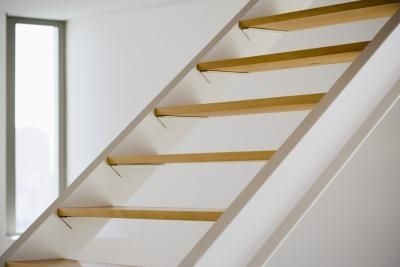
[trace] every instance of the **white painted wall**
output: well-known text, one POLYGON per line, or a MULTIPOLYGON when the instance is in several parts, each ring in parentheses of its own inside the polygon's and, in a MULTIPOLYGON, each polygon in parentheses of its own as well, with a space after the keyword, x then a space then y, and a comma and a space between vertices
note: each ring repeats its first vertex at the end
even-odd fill
MULTIPOLYGON (((68 141, 69 179, 74 179, 81 171, 136 115, 163 87, 207 42, 245 1, 241 0, 200 1, 190 0, 188 1, 173 1, 168 4, 137 9, 124 10, 72 19, 68 25, 68 141)), ((172 174, 164 171, 144 188, 138 195, 135 203, 150 204, 188 204, 190 200, 200 206, 205 204, 209 205, 226 206, 236 192, 219 202, 213 201, 217 198, 203 198, 207 184, 197 176, 185 177, 187 168, 176 179, 175 183, 184 181, 197 191, 183 190, 189 188, 183 185, 178 193, 167 190, 168 180, 160 184, 160 178, 174 178, 172 174)), ((190 244, 202 235, 209 225, 200 225, 196 232, 187 225, 169 225, 163 229, 158 223, 145 228, 138 227, 131 235, 140 239, 138 243, 132 242, 128 245, 145 245, 134 247, 144 262, 152 260, 161 266, 160 261, 167 259, 174 263, 181 255, 174 250, 168 255, 158 254, 159 258, 147 259, 150 246, 156 252, 167 254, 169 243, 154 244, 154 236, 148 235, 157 231, 166 236, 161 240, 167 240, 175 232, 184 232, 189 234, 180 236, 176 243, 186 242, 190 244)), ((215 150, 222 148, 238 149, 245 148, 257 149, 260 143, 258 138, 246 140, 246 144, 233 141, 237 136, 219 140, 215 139, 206 144, 194 142, 204 137, 202 130, 210 127, 207 121, 188 138, 181 150, 201 149, 207 150, 211 147, 215 150)), ((227 96, 232 98, 266 96, 281 93, 282 88, 273 88, 275 82, 267 75, 259 79, 255 75, 249 77, 233 88, 234 92, 227 96), (243 91, 244 84, 254 79, 253 84, 243 91), (266 84, 272 86, 265 90, 266 84)), ((257 134, 261 139, 263 148, 271 148, 271 144, 278 146, 282 140, 277 140, 275 144, 264 136, 271 124, 265 124, 257 134)), ((292 49, 296 34, 284 38, 276 47, 292 49)), ((325 78, 315 90, 326 90, 333 81, 325 78)), ((208 195, 220 195, 219 190, 228 191, 221 181, 213 192, 207 191, 208 195)), ((344 66, 338 66, 326 71, 332 74, 340 74, 344 66)), ((285 81, 289 90, 306 88, 310 84, 303 82, 299 88, 293 88, 289 81, 285 81)), ((127 227, 121 227, 115 235, 127 236, 127 227)), ((237 121, 232 120, 225 124, 232 128, 237 127, 237 121)), ((247 177, 242 181, 237 182, 238 191, 247 181, 247 177)), ((219 121, 210 122, 212 129, 217 129, 219 121)), ((216 184, 217 175, 208 180, 209 184, 216 184)), ((370 35, 369 31, 361 31, 359 36, 370 35)), ((210 131, 209 139, 215 137, 215 131, 210 131)), ((248 124, 256 126, 257 117, 248 124)), ((303 45, 317 45, 319 41, 311 42, 303 45)), ((315 38, 311 40, 331 40, 324 38, 315 38)), ((229 189, 232 189, 232 176, 230 181, 229 189)), ((4 225, 0 222, 0 231, 4 225)), ((374 27, 367 27, 373 32, 374 27)), ((5 195, 0 191, 0 198, 5 195)), ((4 99, 0 94, 0 102, 4 99)), ((362 38, 358 36, 349 39, 362 38)), ((225 137, 220 130, 221 137, 225 137)), ((0 183, 0 190, 4 187, 0 183)), ((0 104, 0 109, 5 106, 0 104)), ((5 164, 1 159, 0 164, 5 164)), ((227 95, 222 94, 224 99, 227 95)))
POLYGON ((400 155, 400 103, 399 101, 367 140, 318 201, 307 214, 282 245, 266 266, 271 267, 287 267, 292 266, 323 267, 372 267, 376 266, 397 267, 400 263, 399 251, 400 247, 400 209, 398 204, 400 200, 400 181, 399 177, 400 169, 398 162, 400 155))
MULTIPOLYGON (((308 184, 304 181, 320 173, 310 171, 310 172, 303 176, 308 165, 312 169, 315 167, 321 167, 325 164, 320 160, 323 158, 312 149, 317 148, 325 153, 328 151, 327 147, 332 146, 328 156, 335 155, 334 149, 340 148, 338 139, 330 138, 329 134, 338 132, 339 126, 343 127, 344 123, 350 123, 345 127, 345 131, 350 131, 358 127, 354 120, 352 124, 349 116, 359 113, 367 114, 365 110, 355 105, 363 102, 361 101, 351 101, 348 106, 349 110, 337 107, 331 109, 338 118, 335 122, 327 124, 319 129, 324 129, 324 130, 310 138, 308 145, 298 145, 295 149, 299 152, 298 157, 299 161, 290 166, 290 162, 294 159, 294 153, 287 157, 280 168, 276 171, 276 175, 271 173, 273 165, 279 157, 280 153, 263 169, 266 171, 254 179, 246 191, 236 201, 233 207, 239 209, 241 205, 240 201, 247 198, 253 192, 258 196, 249 201, 241 211, 241 215, 237 215, 234 220, 230 221, 230 215, 234 216, 227 211, 222 219, 218 221, 215 225, 201 241, 206 241, 197 246, 198 250, 193 250, 191 255, 196 256, 195 254, 208 245, 213 241, 210 249, 198 263, 199 266, 242 266, 248 261, 242 259, 248 257, 263 235, 267 235, 274 230, 271 230, 278 221, 283 212, 298 200, 292 198, 283 205, 278 207, 279 203, 287 196, 294 196, 296 184, 303 178, 302 185, 308 184), (208 238, 209 244, 207 244, 207 238, 216 233, 222 233, 217 239, 208 238), (263 178, 267 177, 271 174, 268 180, 264 185, 265 192, 261 187, 257 187, 264 182, 263 178), (252 204, 259 205, 257 211, 247 208, 252 204), (246 239, 255 246, 245 248, 246 239), (335 125, 335 132, 329 132, 325 129, 330 129, 332 125, 335 125), (223 258, 217 256, 226 253, 233 256, 223 258), (264 228, 265 232, 263 233, 256 231, 257 227, 264 228), (251 191, 252 184, 258 191, 251 191), (243 231, 243 229, 251 229, 251 231, 243 231), (243 224, 239 223, 241 216, 243 224), (239 255, 244 256, 241 259, 239 255)), ((371 74, 364 76, 364 79, 358 76, 360 91, 355 96, 363 95, 363 101, 366 101, 367 92, 367 88, 371 89, 372 94, 377 93, 372 98, 374 101, 379 99, 378 94, 385 92, 384 90, 390 89, 393 84, 398 78, 398 65, 389 67, 386 63, 391 63, 395 64, 399 62, 392 58, 393 53, 387 51, 386 58, 382 55, 380 58, 378 53, 376 58, 382 60, 375 67, 379 70, 383 64, 387 66, 387 71, 391 71, 391 76, 378 76, 371 74), (382 85, 376 85, 375 88, 371 88, 372 82, 367 78, 374 77, 374 82, 382 82, 382 85), (387 87, 383 84, 387 82, 387 87), (376 88, 380 89, 378 92, 376 88)), ((296 136, 294 134, 284 147, 281 147, 281 152, 287 151, 288 145, 296 136)), ((324 101, 328 100, 338 87, 336 85, 330 92, 324 101)), ((394 49, 398 36, 394 34, 391 40, 394 49)), ((311 113, 318 114, 319 108, 323 107, 323 102, 311 113)), ((344 92, 349 95, 352 91, 349 85, 344 92)), ((186 261, 181 266, 191 265, 194 262, 186 261)), ((318 130, 315 124, 310 132, 318 130)), ((305 128, 302 127, 298 128, 297 134, 305 128)), ((364 106, 368 108, 373 107, 373 104, 364 106)), ((302 196, 305 192, 300 192, 298 196, 302 196)), ((372 73, 379 73, 379 71, 372 71, 372 73)), ((365 68, 364 73, 368 70, 373 70, 365 68)), ((354 63, 353 68, 358 65, 354 63)), ((353 79, 354 84, 357 79, 353 79)), ((350 96, 347 100, 352 100, 350 96)), ((310 122, 311 115, 308 119, 310 122)), ((288 76, 288 80, 292 77, 288 76)), ((324 115, 328 115, 327 111, 324 115)), ((319 122, 323 122, 322 118, 319 122)), ((368 66, 373 66, 372 63, 368 66)))
POLYGON ((68 86, 68 116, 68 177, 73 180, 100 152, 150 101, 213 37, 247 1, 242 0, 204 1, 175 1, 162 5, 121 11, 69 20, 68 26, 68 64, 67 68, 68 86))
MULTIPOLYGON (((205 1, 167 1, 155 0, 146 2, 134 1, 120 1, 116 3, 108 1, 95 2, 87 1, 79 9, 79 5, 68 5, 65 10, 51 3, 43 3, 44 7, 39 10, 32 6, 23 5, 21 1, 5 1, 0 4, 1 15, 0 26, 1 45, 0 58, 0 101, 5 101, 5 37, 5 11, 13 15, 53 19, 65 19, 86 13, 90 13, 113 9, 119 9, 117 11, 93 15, 88 15, 68 21, 67 43, 68 63, 67 75, 68 79, 67 89, 68 115, 68 167, 69 177, 72 181, 94 158, 149 102, 215 35, 247 1, 243 0, 205 1), (143 5, 143 8, 135 9, 138 5, 143 5), (92 5, 92 9, 87 7, 92 5)), ((5 153, 5 121, 4 102, 0 106, 1 139, 0 166, 2 171, 0 179, 0 252, 10 243, 5 236, 5 179, 4 175, 5 153)))
MULTIPOLYGON (((104 262, 131 263, 147 266, 176 266, 178 261, 185 253, 181 251, 194 244, 208 228, 207 224, 152 223, 130 222, 122 220, 113 220, 85 249, 79 257, 90 260, 99 259, 104 262), (99 255, 98 251, 110 251, 114 247, 121 248, 113 253, 99 255)), ((172 206, 225 208, 253 176, 259 166, 236 166, 229 168, 214 164, 197 166, 195 165, 163 166, 151 177, 129 202, 130 205, 145 206, 172 206)), ((203 102, 302 93, 326 91, 349 64, 342 65, 310 68, 248 75, 206 74, 212 84, 208 86, 202 83, 196 88, 189 82, 182 82, 165 102, 174 103, 203 102), (224 84, 216 83, 216 76, 225 76, 224 84), (226 83, 231 78, 234 82, 226 83), (193 89, 198 89, 195 93, 193 89)), ((271 149, 278 148, 306 113, 290 113, 261 116, 249 116, 203 120, 194 131, 188 135, 175 152, 198 152, 249 149, 271 149)), ((359 41, 372 39, 377 30, 381 27, 386 19, 381 19, 367 22, 328 27, 328 28, 288 34, 280 39, 272 49, 273 51, 284 50, 359 41), (340 36, 331 33, 341 32, 340 36)), ((231 47, 239 47, 235 44, 225 42, 225 46, 220 49, 225 53, 215 52, 213 56, 227 56, 227 52, 255 54, 254 50, 247 50, 243 47, 234 51, 231 47)), ((140 143, 124 149, 124 153, 137 153, 137 149, 141 149, 140 143)), ((260 40, 253 39, 249 42, 241 32, 236 37, 253 44, 260 40)), ((267 52, 267 46, 260 51, 267 52)), ((260 42, 260 47, 265 43, 260 42)))
POLYGON ((144 6, 155 5, 160 3, 164 3, 172 1, 182 1, 180 0, 74 0, 70 1, 60 0, 1 0, 0 5, 0 11, 3 11, 12 16, 17 16, 35 18, 43 18, 50 19, 67 20, 73 18, 90 14, 96 14, 96 13, 127 8, 131 8, 144 6))

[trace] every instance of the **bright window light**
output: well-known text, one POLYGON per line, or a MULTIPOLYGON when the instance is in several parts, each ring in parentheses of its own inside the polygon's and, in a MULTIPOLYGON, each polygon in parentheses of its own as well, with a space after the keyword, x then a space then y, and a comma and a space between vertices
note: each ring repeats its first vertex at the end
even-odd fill
POLYGON ((58 101, 58 52, 58 28, 53 26, 26 24, 17 23, 15 27, 15 225, 16 233, 22 233, 49 205, 59 195, 59 184, 58 117, 59 108, 58 101))

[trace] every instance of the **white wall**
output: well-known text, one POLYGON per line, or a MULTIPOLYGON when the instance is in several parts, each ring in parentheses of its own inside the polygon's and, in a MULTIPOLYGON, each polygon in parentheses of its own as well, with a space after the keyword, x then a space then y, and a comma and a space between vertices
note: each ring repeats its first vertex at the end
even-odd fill
POLYGON ((399 139, 400 133, 400 103, 399 101, 378 127, 366 141, 361 148, 305 217, 294 230, 266 266, 271 267, 305 266, 312 267, 329 267, 352 267, 356 266, 369 267, 379 266, 396 267, 400 265, 400 233, 399 229, 400 221, 399 195, 400 185, 399 173, 400 143, 399 139))
POLYGON ((4 11, 13 16, 36 18, 41 18, 62 20, 66 20, 80 16, 121 9, 153 5, 163 2, 174 1, 177 0, 82 0, 76 1, 54 0, 1 0, 0 5, 0 10, 4 11))
MULTIPOLYGON (((101 151, 149 102, 215 35, 247 1, 243 0, 205 1, 188 0, 190 1, 154 1, 139 9, 122 9, 117 11, 85 16, 68 21, 67 42, 67 68, 68 166, 69 177, 72 181, 101 151)), ((0 253, 9 245, 10 241, 5 234, 5 109, 5 32, 6 13, 0 13, 0 20, 0 155, 0 253)), ((28 7, 24 15, 28 17, 33 14, 28 7)), ((49 18, 48 13, 42 14, 42 18, 49 18)))
MULTIPOLYGON (((74 179, 82 170, 142 109, 208 41, 229 19, 245 1, 241 0, 200 1, 188 0, 184 1, 174 1, 164 5, 148 7, 141 9, 129 9, 98 15, 87 16, 70 20, 68 24, 68 160, 69 179, 74 179)), ((3 43, 0 43, 0 101, 5 101, 3 96, 4 88, 2 65, 4 57, 3 43)), ((0 15, 0 42, 4 41, 4 15, 0 15)), ((4 170, 3 150, 5 146, 0 143, 0 170, 4 170)), ((283 261, 290 253, 276 260, 276 266, 286 266, 283 261)), ((3 190, 4 174, 0 172, 0 190, 3 190)), ((0 205, 0 219, 4 218, 4 205, 0 205)), ((3 133, 4 127, 0 127, 0 142, 4 142, 3 133)), ((0 220, 0 235, 4 233, 4 223, 0 220)), ((0 110, 0 124, 5 113, 0 110)), ((0 109, 4 108, 4 103, 0 102, 0 109)), ((4 198, 4 192, 0 191, 0 197, 4 198)), ((186 143, 196 139, 195 135, 186 143)), ((0 200, 0 204, 4 203, 4 199, 0 200)), ((303 243, 295 243, 302 247, 303 243)), ((160 201, 160 195, 156 200, 160 201)))
POLYGON ((165 4, 138 9, 133 9, 74 19, 68 22, 68 61, 67 71, 68 87, 68 124, 68 176, 72 181, 101 151, 150 101, 212 38, 232 17, 247 0, 231 0, 215 1, 209 0, 199 1, 191 0, 189 1, 176 1, 165 4))

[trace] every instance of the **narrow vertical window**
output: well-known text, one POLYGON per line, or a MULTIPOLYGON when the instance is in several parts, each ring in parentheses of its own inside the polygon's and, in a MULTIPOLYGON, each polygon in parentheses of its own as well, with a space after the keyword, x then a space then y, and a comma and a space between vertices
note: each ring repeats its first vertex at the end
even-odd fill
POLYGON ((65 185, 65 180, 63 158, 64 149, 63 104, 64 95, 63 80, 63 39, 64 30, 61 22, 55 22, 15 18, 8 18, 8 25, 8 64, 8 116, 9 120, 8 127, 8 174, 7 203, 9 212, 8 229, 9 233, 15 235, 23 232, 57 197, 65 185))

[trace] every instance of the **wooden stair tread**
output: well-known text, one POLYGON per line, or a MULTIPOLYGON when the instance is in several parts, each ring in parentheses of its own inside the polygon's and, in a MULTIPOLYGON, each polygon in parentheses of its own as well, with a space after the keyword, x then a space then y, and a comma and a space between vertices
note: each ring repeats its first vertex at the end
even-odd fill
POLYGON ((179 163, 185 163, 218 162, 250 161, 262 161, 269 160, 273 155, 276 151, 241 151, 239 152, 226 152, 204 153, 176 154, 153 155, 125 156, 110 156, 107 160, 109 165, 133 165, 156 164, 179 163))
POLYGON ((320 93, 318 94, 313 94, 279 97, 245 100, 214 103, 200 104, 186 105, 167 107, 156 108, 154 112, 156 116, 166 116, 189 117, 205 117, 224 116, 243 115, 267 113, 278 112, 298 111, 303 110, 309 110, 322 99, 325 94, 320 93))
POLYGON ((216 209, 198 209, 176 208, 171 208, 131 207, 64 207, 58 209, 58 217, 86 217, 109 218, 134 219, 163 220, 173 220, 196 221, 215 221, 222 215, 223 211, 216 209))
POLYGON ((45 260, 23 261, 17 261, 7 262, 6 267, 132 267, 134 266, 108 264, 83 262, 72 260, 60 259, 57 259, 53 260, 45 260))
POLYGON ((393 15, 400 6, 400 0, 364 0, 362 1, 358 1, 333 5, 315 8, 293 12, 251 19, 242 20, 239 24, 240 28, 244 29, 249 28, 254 28, 274 30, 285 31, 299 30, 304 29, 352 22, 389 16, 393 15))
POLYGON ((280 53, 238 58, 205 62, 197 64, 197 69, 200 71, 210 71, 233 72, 243 73, 264 71, 302 67, 318 65, 332 64, 350 62, 354 60, 363 49, 367 46, 369 42, 356 42, 358 43, 343 44, 339 45, 316 48, 301 50, 280 53))

